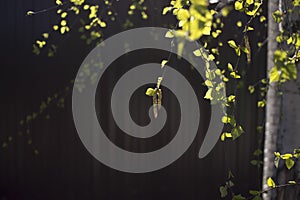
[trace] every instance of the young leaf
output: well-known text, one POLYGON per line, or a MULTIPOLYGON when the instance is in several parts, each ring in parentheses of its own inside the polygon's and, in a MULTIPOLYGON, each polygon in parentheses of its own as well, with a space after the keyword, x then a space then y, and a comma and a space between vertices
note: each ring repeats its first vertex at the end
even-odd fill
POLYGON ((296 181, 288 181, 289 184, 296 184, 296 181))
POLYGON ((248 85, 248 89, 251 95, 252 94, 253 94, 255 90, 255 87, 250 85, 249 87, 248 85))
POLYGON ((148 96, 154 96, 155 94, 155 89, 151 88, 148 88, 145 94, 148 96))
POLYGON ((233 71, 233 67, 231 63, 228 63, 228 70, 232 72, 233 71))
POLYGON ((282 13, 278 10, 276 10, 276 11, 272 13, 272 16, 274 20, 276 23, 280 23, 282 20, 282 13))
POLYGON ((229 45, 229 46, 235 49, 238 48, 238 47, 235 42, 234 40, 230 40, 227 42, 229 45))
POLYGON ((275 188, 276 186, 276 185, 272 178, 270 176, 267 180, 267 185, 272 188, 275 188))
POLYGON ((241 194, 237 195, 234 195, 232 199, 233 200, 245 200, 245 196, 244 198, 241 194))
POLYGON ((237 1, 236 0, 234 5, 235 9, 236 10, 241 11, 243 8, 243 2, 237 1))
POLYGON ((292 155, 296 158, 299 158, 300 156, 300 149, 294 149, 294 155, 292 155))
POLYGON ((227 196, 228 195, 227 188, 223 186, 222 185, 219 189, 221 196, 221 198, 223 198, 227 196))
POLYGON ((193 51, 193 54, 198 57, 201 56, 201 52, 198 48, 197 50, 193 51))
POLYGON ((28 11, 26 15, 29 16, 31 16, 35 14, 35 12, 33 11, 28 11))
POLYGON ((270 79, 270 83, 274 82, 278 82, 280 79, 280 73, 281 73, 275 65, 270 71, 269 73, 270 79))
POLYGON ((285 160, 289 159, 293 157, 293 155, 289 153, 281 155, 281 157, 284 161, 285 160))
POLYGON ((163 16, 164 15, 168 14, 166 13, 172 10, 172 7, 165 7, 162 12, 163 16))
POLYGON ((233 71, 230 73, 230 76, 235 79, 239 79, 242 77, 240 75, 233 71))
POLYGON ((237 126, 233 128, 232 131, 232 136, 233 140, 234 140, 241 136, 242 133, 244 133, 244 131, 241 126, 237 126))
POLYGON ((258 101, 257 104, 257 106, 262 108, 265 107, 265 101, 263 99, 262 101, 258 101))
POLYGON ((285 162, 286 167, 290 170, 294 165, 295 163, 293 159, 289 158, 290 159, 286 159, 285 162))
POLYGON ((168 60, 162 60, 161 64, 161 68, 165 68, 164 67, 168 62, 168 60))
POLYGON ((174 35, 170 29, 165 35, 166 38, 173 38, 174 36, 174 35))
POLYGON ((254 190, 250 190, 249 193, 249 194, 254 195, 258 195, 262 192, 254 190))

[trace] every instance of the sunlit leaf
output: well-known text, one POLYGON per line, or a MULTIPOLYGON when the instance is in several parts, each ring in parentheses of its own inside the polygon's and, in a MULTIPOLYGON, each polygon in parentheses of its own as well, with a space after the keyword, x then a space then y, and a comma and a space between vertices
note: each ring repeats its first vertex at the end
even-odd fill
POLYGON ((278 10, 276 10, 276 11, 272 13, 272 16, 274 20, 276 23, 280 23, 282 20, 282 13, 278 10))
POLYGON ((293 159, 291 158, 287 159, 286 158, 285 163, 286 167, 290 170, 294 165, 295 163, 293 159))
POLYGON ((161 63, 161 68, 165 68, 164 67, 168 62, 168 60, 162 60, 161 63))
POLYGON ((243 8, 243 2, 241 1, 237 1, 239 0, 235 1, 234 5, 235 9, 236 10, 241 11, 243 8))
POLYGON ((155 94, 155 89, 151 88, 148 88, 145 94, 148 96, 154 96, 155 94))
POLYGON ((35 12, 33 11, 29 11, 25 14, 28 16, 31 16, 35 14, 35 12))
POLYGON ((272 188, 275 188, 276 186, 276 185, 272 178, 270 176, 267 180, 267 185, 272 188))
POLYGON ((165 35, 166 38, 173 38, 174 36, 174 35, 170 29, 165 35))
POLYGON ((292 185, 296 184, 296 181, 288 181, 289 184, 294 184, 292 185))
POLYGON ((63 5, 62 1, 60 0, 56 0, 56 4, 59 5, 63 5))

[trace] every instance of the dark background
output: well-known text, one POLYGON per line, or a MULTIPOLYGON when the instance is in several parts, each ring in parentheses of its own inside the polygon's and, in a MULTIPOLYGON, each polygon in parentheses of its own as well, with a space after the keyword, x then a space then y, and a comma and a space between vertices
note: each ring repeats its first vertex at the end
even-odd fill
MULTIPOLYGON (((229 169, 234 173, 235 192, 247 194, 248 189, 256 189, 260 186, 261 178, 261 170, 251 165, 250 161, 256 158, 251 153, 260 146, 258 141, 262 136, 256 132, 256 126, 263 123, 263 112, 256 109, 257 94, 250 95, 247 91, 247 85, 252 84, 264 76, 265 66, 265 49, 260 49, 259 53, 253 55, 252 64, 247 65, 242 58, 240 71, 249 70, 243 79, 244 87, 238 91, 238 109, 237 113, 239 121, 244 127, 246 133, 241 136, 237 141, 218 142, 212 152, 205 158, 201 160, 197 158, 197 153, 202 142, 203 135, 198 135, 190 149, 179 159, 169 166, 158 171, 144 174, 132 174, 120 172, 109 168, 100 163, 89 154, 81 142, 76 132, 72 117, 71 104, 71 93, 72 85, 70 81, 75 78, 78 69, 83 60, 92 48, 79 39, 80 35, 77 32, 78 24, 74 17, 74 30, 65 36, 51 35, 49 42, 58 44, 58 51, 55 57, 48 58, 45 50, 38 57, 32 54, 32 44, 41 37, 41 33, 49 31, 54 23, 58 21, 55 10, 47 12, 31 17, 26 17, 26 11, 31 10, 39 10, 53 6, 55 2, 50 0, 36 1, 3 0, 0 7, 1 22, 0 31, 1 50, 0 95, 0 199, 140 199, 220 199, 219 187, 224 184, 227 179, 229 169), (54 103, 50 105, 44 113, 27 126, 22 126, 19 122, 34 111, 38 111, 40 102, 57 93, 65 98, 64 109, 60 108, 54 103), (69 92, 65 87, 70 87, 69 92)), ((162 5, 167 5, 169 1, 157 2, 147 1, 149 19, 145 21, 141 20, 139 16, 130 16, 136 27, 145 26, 163 26, 174 23, 174 18, 161 16, 162 5)), ((122 26, 126 19, 129 2, 123 1, 114 3, 114 8, 119 14, 116 22, 108 23, 104 38, 124 30, 122 26)), ((245 17, 233 12, 225 21, 225 32, 221 39, 241 39, 241 30, 233 26, 237 20, 246 21, 245 17)), ((140 109, 152 103, 146 97, 136 95, 136 102, 140 99, 146 99, 136 107, 132 107, 133 118, 141 123, 149 118, 138 117, 148 109, 140 109)), ((236 59, 232 50, 224 43, 224 47, 220 53, 221 69, 228 61, 235 63, 236 59)), ((258 31, 249 34, 253 52, 257 51, 256 45, 257 41, 262 41, 265 34, 264 26, 258 25, 258 31)), ((177 126, 175 117, 175 122, 170 122, 165 132, 168 136, 161 135, 161 144, 170 139, 172 130, 177 126)), ((197 80, 188 67, 182 69, 193 81, 197 80)), ((153 52, 149 55, 154 59, 161 60, 161 52, 153 52)), ((151 146, 159 146, 159 140, 153 140, 144 145, 151 146)), ((119 141, 120 145, 127 143, 130 138, 122 137, 119 141)), ((176 103, 168 104, 166 99, 165 105, 176 110, 176 103)), ((112 74, 112 80, 120 75, 116 69, 112 74)), ((232 93, 233 85, 228 85, 228 92, 232 93)), ((173 59, 174 66, 182 62, 173 59)), ((132 64, 128 58, 128 65, 132 64)))

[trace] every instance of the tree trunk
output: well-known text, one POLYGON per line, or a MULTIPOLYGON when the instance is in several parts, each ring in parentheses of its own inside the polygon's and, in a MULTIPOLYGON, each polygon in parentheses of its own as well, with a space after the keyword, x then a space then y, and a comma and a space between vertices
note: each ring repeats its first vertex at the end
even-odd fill
MULTIPOLYGON (((266 189, 268 187, 266 181, 268 177, 273 177, 275 173, 275 168, 273 163, 274 157, 274 153, 277 149, 277 136, 279 132, 280 127, 281 99, 277 92, 277 87, 278 87, 277 83, 271 83, 267 94, 266 115, 265 133, 264 154, 263 181, 263 189, 266 189)), ((273 20, 272 15, 274 11, 279 9, 279 0, 269 0, 268 3, 268 52, 267 67, 268 71, 274 66, 273 57, 274 51, 278 48, 276 40, 276 37, 279 33, 279 27, 277 23, 273 20)), ((263 195, 263 200, 271 200, 275 193, 267 193, 263 195)))
MULTIPOLYGON (((263 181, 263 189, 267 189, 266 181, 268 177, 273 177, 278 184, 284 184, 291 180, 295 180, 300 178, 300 163, 298 162, 296 166, 291 170, 287 170, 282 161, 278 169, 275 169, 274 162, 274 152, 277 151, 284 153, 293 152, 294 148, 299 148, 300 144, 300 136, 299 132, 300 124, 300 109, 299 105, 300 99, 300 77, 295 81, 290 81, 282 86, 283 93, 282 97, 278 95, 278 84, 272 83, 269 88, 267 96, 266 121, 264 156, 263 181)), ((272 13, 276 10, 288 10, 284 6, 282 0, 270 0, 268 3, 268 56, 268 71, 273 67, 273 53, 278 48, 276 38, 282 28, 283 24, 279 24, 275 23, 272 17, 272 13)), ((273 199, 282 200, 296 200, 300 199, 299 186, 293 186, 262 195, 264 200, 269 200, 273 199)), ((291 16, 287 19, 290 22, 300 18, 297 16, 291 16)), ((288 6, 290 2, 285 1, 285 6, 288 6)))

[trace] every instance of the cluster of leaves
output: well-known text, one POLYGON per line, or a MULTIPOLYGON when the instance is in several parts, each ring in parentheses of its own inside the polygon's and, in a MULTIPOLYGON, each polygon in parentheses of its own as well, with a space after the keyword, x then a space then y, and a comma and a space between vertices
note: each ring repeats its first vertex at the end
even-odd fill
POLYGON ((138 0, 140 1, 135 1, 130 5, 128 13, 129 15, 133 15, 135 12, 139 12, 141 16, 142 19, 148 19, 148 16, 146 12, 147 11, 147 7, 145 6, 144 5, 144 0, 138 0))
MULTIPOLYGON (((32 136, 32 132, 31 128, 33 124, 38 118, 43 119, 49 120, 51 118, 49 112, 48 113, 50 107, 51 108, 54 106, 61 109, 65 107, 65 99, 68 94, 70 94, 71 90, 70 88, 73 83, 73 79, 68 85, 64 87, 64 89, 49 96, 44 100, 41 101, 37 110, 28 114, 22 119, 19 122, 19 127, 20 125, 17 135, 20 136, 26 136, 27 140, 27 144, 31 146, 35 155, 39 154, 39 152, 38 148, 33 142, 32 136)), ((6 141, 2 141, 2 148, 5 148, 9 145, 7 144, 13 141, 13 137, 9 136, 6 141)))
MULTIPOLYGON (((274 152, 275 157, 274 162, 275 167, 278 168, 279 164, 279 161, 282 160, 284 161, 285 165, 289 171, 295 164, 295 160, 299 158, 300 156, 300 149, 294 149, 294 152, 292 153, 281 154, 278 152, 274 152)), ((293 180, 288 181, 286 184, 278 185, 275 182, 270 176, 267 180, 267 184, 270 189, 260 192, 262 193, 270 191, 270 190, 279 188, 291 186, 296 185, 300 185, 300 183, 293 180)))
POLYGON ((262 194, 262 192, 261 191, 251 190, 249 191, 249 195, 251 195, 247 198, 240 194, 235 194, 233 190, 235 185, 233 181, 234 177, 231 171, 229 171, 227 180, 225 183, 225 185, 220 186, 220 188, 219 189, 221 198, 224 198, 230 196, 232 200, 244 200, 248 199, 257 200, 262 200, 261 196, 262 194))
MULTIPOLYGON (((176 17, 178 21, 178 28, 174 34, 177 37, 184 37, 190 40, 195 41, 199 39, 203 36, 211 36, 216 39, 222 31, 221 28, 214 31, 213 19, 216 12, 207 7, 206 1, 185 1, 177 0, 170 2, 171 6, 165 7, 162 13, 172 12, 176 17), (194 8, 202 8, 199 10, 194 8), (194 19, 202 19, 198 21, 194 19)), ((259 90, 261 99, 257 103, 257 107, 265 107, 266 103, 265 97, 270 83, 274 82, 278 82, 282 83, 291 80, 296 79, 297 75, 296 63, 299 59, 300 52, 299 51, 300 40, 298 28, 296 32, 287 31, 282 31, 277 38, 277 43, 283 43, 289 46, 288 50, 279 49, 274 52, 274 66, 270 72, 270 79, 262 79, 257 83, 248 87, 250 94, 254 93, 256 88, 259 90)), ((260 0, 238 0, 234 2, 234 9, 245 14, 250 17, 243 30, 244 34, 243 40, 239 43, 233 40, 227 41, 228 45, 233 49, 239 59, 242 52, 246 54, 247 62, 251 63, 251 49, 249 40, 247 33, 255 29, 250 26, 251 22, 255 17, 260 16, 259 22, 263 23, 267 17, 261 16, 261 9, 263 2, 260 0)), ((241 77, 237 70, 237 64, 234 68, 231 63, 228 63, 227 70, 217 70, 213 71, 209 69, 209 65, 206 66, 206 79, 204 84, 209 88, 204 98, 208 99, 215 103, 216 102, 220 103, 226 107, 230 107, 230 104, 235 104, 236 98, 234 94, 226 96, 219 91, 224 89, 226 85, 214 85, 214 79, 216 76, 226 83, 229 78, 236 79, 240 79, 241 77), (226 73, 231 76, 226 77, 226 73)), ((242 127, 236 123, 235 116, 226 112, 225 116, 222 118, 222 122, 231 126, 231 132, 226 132, 221 135, 221 139, 223 142, 226 138, 235 139, 239 137, 243 131, 242 127)), ((286 154, 282 155, 275 153, 276 157, 275 161, 277 167, 280 159, 284 160, 287 168, 290 169, 295 165, 295 159, 299 157, 299 150, 295 150, 294 154, 286 154)), ((221 198, 227 196, 228 192, 233 187, 232 181, 227 181, 225 185, 220 187, 221 198)), ((262 154, 262 150, 258 149, 253 154, 259 159, 251 161, 251 164, 259 167, 263 164, 259 158, 262 154)), ((274 11, 273 16, 274 20, 279 23, 284 20, 285 14, 278 11, 274 11)), ((207 56, 201 50, 195 50, 194 55, 199 56, 206 57, 210 60, 214 60, 214 55, 215 51, 207 56)), ((262 193, 269 191, 254 191, 249 191, 252 199, 260 200, 262 193)), ((270 177, 267 181, 270 188, 276 188, 281 186, 276 186, 273 180, 270 177)), ((247 199, 241 195, 236 195, 232 194, 232 199, 247 199)), ((285 187, 297 183, 291 180, 288 184, 282 185, 285 187)), ((182 44, 178 44, 178 52, 181 52, 182 44)), ((299 6, 299 1, 294 1, 294 6, 299 6)), ((238 21, 237 26, 241 27, 242 23, 238 21)))
MULTIPOLYGON (((262 146, 262 138, 258 140, 258 147, 260 148, 255 149, 253 153, 253 156, 256 158, 252 160, 250 162, 251 165, 258 167, 256 168, 260 168, 263 164, 262 158, 263 152, 260 147, 262 146)), ((263 130, 263 126, 257 126, 257 132, 260 134, 262 134, 263 130)))
POLYGON ((253 85, 249 85, 248 88, 249 93, 252 94, 254 93, 256 89, 259 90, 259 99, 260 99, 257 103, 257 107, 262 108, 264 108, 266 104, 266 100, 265 97, 268 90, 269 85, 269 81, 268 83, 267 79, 262 79, 260 80, 254 84, 253 85))
POLYGON ((274 152, 275 157, 274 162, 275 167, 278 168, 279 164, 279 161, 282 160, 284 161, 286 167, 290 170, 295 164, 295 160, 299 158, 300 156, 300 149, 294 149, 294 153, 293 154, 291 153, 287 153, 282 155, 278 152, 274 152))
MULTIPOLYGON (((116 14, 113 11, 113 6, 111 1, 105 0, 101 3, 99 2, 96 4, 90 3, 86 0, 70 0, 63 2, 60 0, 55 1, 55 6, 50 8, 38 11, 28 11, 26 16, 32 16, 55 9, 59 19, 57 23, 53 24, 52 30, 47 33, 43 33, 41 39, 37 40, 33 46, 33 54, 39 55, 43 49, 47 46, 50 36, 53 32, 57 32, 62 35, 64 35, 71 31, 71 30, 74 25, 76 20, 72 21, 73 18, 80 15, 81 19, 80 20, 82 27, 79 28, 79 32, 84 33, 80 38, 86 40, 86 44, 90 44, 94 41, 97 41, 102 38, 103 34, 102 31, 107 25, 107 20, 109 19, 114 22, 116 14)), ((57 46, 53 44, 48 46, 48 57, 53 57, 57 50, 57 46)), ((146 14, 144 11, 143 13, 145 16, 146 14)), ((139 1, 139 6, 141 3, 139 1)))
POLYGON ((243 12, 249 16, 255 16, 257 13, 262 4, 262 0, 236 0, 234 4, 235 10, 240 11, 238 12, 243 12))
POLYGON ((179 29, 175 32, 182 37, 186 37, 192 40, 198 40, 201 36, 206 35, 210 35, 212 23, 213 18, 214 10, 208 9, 208 1, 204 0, 193 0, 189 1, 175 0, 170 2, 170 6, 163 8, 163 14, 171 12, 175 15, 178 20, 178 25, 179 29))
MULTIPOLYGON (((171 0, 169 5, 162 10, 163 15, 170 13, 175 16, 178 21, 176 30, 169 31, 166 35, 167 38, 172 38, 178 40, 177 51, 180 56, 184 47, 185 39, 196 41, 200 39, 204 36, 214 38, 218 38, 221 33, 224 25, 220 17, 226 17, 232 8, 229 6, 224 7, 220 12, 210 8, 207 0, 171 0)), ((234 113, 230 113, 226 110, 234 110, 237 100, 235 94, 225 95, 225 84, 229 81, 235 81, 241 79, 242 77, 238 70, 238 63, 234 66, 229 62, 224 70, 210 68, 209 61, 215 61, 218 65, 216 58, 219 54, 218 48, 212 48, 207 52, 201 48, 197 49, 193 52, 195 56, 200 56, 206 59, 207 63, 205 67, 206 73, 204 84, 209 88, 204 98, 208 99, 213 103, 220 103, 224 109, 223 123, 231 127, 231 131, 225 132, 221 135, 221 140, 230 139, 235 140, 244 132, 242 126, 238 124, 234 113), (215 80, 218 79, 222 80, 221 83, 215 80)), ((262 79, 257 83, 248 87, 249 92, 253 94, 257 87, 262 98, 257 104, 258 107, 264 107, 266 103, 265 96, 269 83, 276 82, 283 83, 289 80, 296 79, 297 75, 296 63, 299 59, 300 34, 297 28, 294 30, 288 29, 281 32, 276 41, 283 46, 290 46, 288 49, 280 48, 274 54, 274 66, 269 73, 270 79, 262 79)), ((103 35, 101 30, 107 26, 106 22, 101 16, 98 5, 87 4, 85 0, 70 0, 66 3, 56 0, 57 8, 57 13, 61 19, 58 23, 53 25, 53 31, 56 31, 63 35, 70 31, 71 27, 67 18, 72 14, 77 16, 82 12, 87 13, 87 20, 81 20, 82 26, 79 30, 83 34, 81 38, 85 40, 87 44, 100 41, 103 35)), ((226 42, 234 51, 239 61, 243 52, 247 59, 248 65, 251 61, 251 49, 249 40, 247 33, 255 29, 251 26, 251 22, 255 17, 260 16, 259 22, 264 22, 267 18, 261 15, 263 0, 236 0, 233 5, 233 9, 238 12, 244 13, 249 19, 243 30, 243 39, 239 42, 232 39, 226 42)), ((294 154, 285 154, 281 155, 276 152, 275 165, 278 166, 279 160, 284 160, 286 167, 290 170, 294 165, 295 161, 299 156, 299 150, 295 150, 294 154)), ((138 12, 143 19, 148 19, 147 8, 143 5, 144 0, 133 1, 129 8, 128 14, 132 15, 138 12)), ((162 92, 160 86, 163 80, 163 76, 158 77, 156 88, 148 88, 145 94, 153 98, 154 106, 160 100, 161 105, 162 92)), ((40 54, 40 50, 46 46, 49 33, 44 33, 41 39, 37 40, 33 46, 35 54, 40 54)), ((293 8, 287 12, 278 10, 273 13, 274 20, 278 23, 282 23, 286 21, 287 16, 292 14, 293 8)), ((225 197, 235 184, 231 181, 232 175, 225 185, 220 187, 221 196, 225 197)), ((105 0, 103 6, 107 7, 106 13, 114 21, 114 14, 111 8, 112 2, 105 0)), ((248 191, 253 199, 257 200, 261 199, 261 194, 268 191, 254 191, 248 191)), ((271 189, 281 187, 276 185, 270 177, 267 182, 271 189)), ((48 55, 53 55, 56 51, 57 46, 51 45, 48 55)), ((251 164, 258 166, 262 164, 262 160, 251 160, 251 164)), ((241 195, 236 195, 232 192, 232 199, 247 199, 241 195)), ((260 157, 263 152, 259 149, 254 152, 255 156, 260 157)), ((300 6, 300 0, 293 0, 293 6, 300 6)), ((75 83, 79 90, 83 90, 84 84, 75 83)), ((161 67, 164 68, 168 61, 168 59, 161 61, 161 67)), ((127 19, 124 26, 131 27, 132 23, 127 19)), ((29 11, 26 15, 34 15, 39 12, 29 11)), ((244 25, 239 21, 236 25, 240 28, 244 25)), ((289 185, 296 184, 293 182, 288 182, 289 185)), ((222 41, 217 44, 222 47, 222 41)), ((205 49, 208 44, 203 44, 205 49)), ((86 73, 89 73, 88 68, 86 73)))
POLYGON ((299 46, 300 48, 300 35, 299 28, 297 24, 293 24, 293 21, 289 18, 293 18, 293 14, 297 14, 299 6, 299 0, 293 0, 292 5, 293 7, 283 11, 277 10, 272 14, 274 21, 286 27, 280 30, 280 34, 277 36, 276 40, 280 47, 279 49, 274 52, 273 60, 274 64, 273 68, 269 72, 270 79, 270 83, 274 82, 283 83, 290 80, 295 80, 297 77, 297 71, 296 64, 299 60, 300 56, 299 46))

